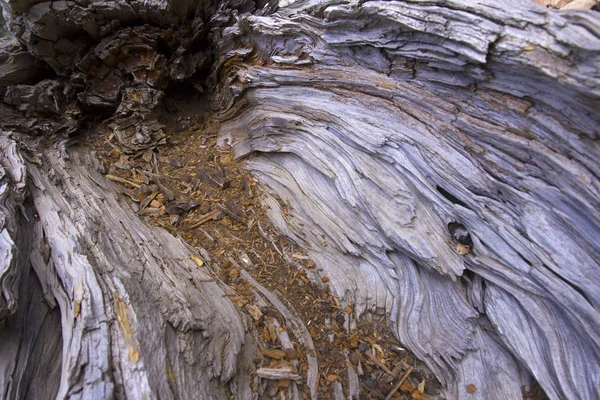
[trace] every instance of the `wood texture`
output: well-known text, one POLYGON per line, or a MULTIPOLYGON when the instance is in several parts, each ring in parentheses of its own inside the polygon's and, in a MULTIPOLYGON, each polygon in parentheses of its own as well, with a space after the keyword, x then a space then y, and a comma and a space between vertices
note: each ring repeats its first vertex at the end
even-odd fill
MULTIPOLYGON (((19 334, 19 321, 5 318, 9 340, 2 341, 3 367, 11 361, 13 370, 2 376, 3 393, 10 399, 26 395, 35 363, 36 347, 26 343, 38 336, 46 343, 36 351, 46 358, 52 353, 60 371, 58 383, 43 379, 42 386, 48 391, 54 386, 57 398, 110 398, 114 396, 129 398, 228 398, 225 389, 232 391, 231 380, 242 367, 240 363, 242 345, 252 349, 251 339, 246 336, 245 320, 220 287, 189 256, 194 252, 180 240, 163 230, 148 228, 97 170, 98 163, 86 153, 70 152, 68 160, 63 158, 59 149, 45 152, 42 166, 27 165, 30 209, 38 214, 17 229, 19 241, 12 239, 16 252, 31 251, 23 256, 31 263, 15 261, 6 265, 16 274, 31 275, 32 266, 41 285, 41 292, 51 307, 60 309, 60 319, 47 316, 54 323, 51 333, 37 330, 27 335, 19 334), (62 331, 62 358, 50 342, 60 337, 62 331), (22 348, 15 353, 15 343, 22 343, 22 348)), ((33 301, 27 289, 36 285, 37 280, 31 278, 23 291, 17 292, 18 283, 6 271, 3 275, 3 296, 8 300, 2 314, 16 308, 13 298, 33 301)), ((239 378, 232 387, 239 398, 248 398, 249 383, 239 378)), ((23 172, 24 163, 17 152, 13 158, 17 162, 9 172, 13 176, 23 172)), ((11 243, 11 237, 3 235, 3 243, 11 243)), ((35 330, 28 319, 27 328, 35 330)))
MULTIPOLYGON (((517 0, 362 1, 306 0, 259 3, 236 2, 90 1, 85 3, 8 0, 3 3, 10 27, 30 54, 48 63, 57 77, 29 83, 30 74, 12 75, 4 100, 30 115, 44 114, 48 122, 3 129, 0 135, 0 356, 0 385, 4 398, 228 398, 251 399, 247 362, 255 351, 244 318, 226 296, 227 286, 207 280, 182 241, 142 223, 101 174, 93 155, 67 147, 63 135, 76 129, 76 115, 89 107, 116 109, 115 134, 131 151, 161 143, 163 132, 150 117, 170 83, 184 81, 200 90, 214 90, 214 114, 221 122, 221 142, 232 144, 266 191, 264 198, 274 224, 307 251, 326 273, 340 298, 354 303, 357 314, 374 309, 385 310, 400 341, 430 367, 444 386, 446 398, 522 399, 522 388, 537 380, 551 399, 599 399, 600 378, 600 175, 598 138, 600 95, 600 21, 594 11, 555 11, 517 0), (450 228, 463 225, 473 244, 459 244, 450 228), (27 142, 49 141, 32 153, 27 142), (50 137, 26 137, 34 131, 50 137)), ((19 71, 29 57, 0 55, 0 71, 19 71)), ((24 53, 12 40, 10 54, 24 53)))
POLYGON ((310 255, 325 269, 338 292, 364 310, 378 307, 387 309, 400 340, 426 362, 447 387, 448 398, 467 397, 467 385, 475 384, 477 398, 519 398, 529 371, 551 398, 596 398, 599 381, 598 315, 599 253, 598 141, 599 25, 596 14, 549 12, 523 2, 378 2, 355 3, 295 2, 269 17, 249 16, 225 34, 219 64, 223 66, 221 104, 224 140, 233 143, 240 158, 254 153, 247 165, 270 191, 265 200, 280 228, 311 251, 310 255), (458 253, 447 226, 455 221, 465 226, 474 242, 474 249, 465 256, 458 253), (292 209, 283 214, 282 204, 292 209))

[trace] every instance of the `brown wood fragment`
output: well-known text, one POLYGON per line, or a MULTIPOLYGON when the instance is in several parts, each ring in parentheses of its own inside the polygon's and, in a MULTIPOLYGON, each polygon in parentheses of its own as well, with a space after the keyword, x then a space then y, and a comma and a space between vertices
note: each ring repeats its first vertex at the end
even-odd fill
POLYGON ((396 392, 412 372, 414 368, 410 367, 400 380, 390 391, 385 398, 385 400, 390 400, 396 392))
POLYGON ((227 200, 224 204, 216 204, 216 207, 222 211, 223 213, 239 223, 245 224, 245 216, 242 207, 236 204, 231 201, 227 200))
POLYGON ((144 199, 140 204, 140 208, 143 209, 147 207, 157 196, 160 193, 156 191, 154 192, 153 192, 144 199))
POLYGON ((223 190, 229 187, 230 183, 222 173, 216 169, 208 166, 204 166, 197 170, 197 176, 201 181, 206 182, 215 187, 223 190))
POLYGON ((126 195, 133 201, 137 203, 139 202, 139 200, 137 194, 131 190, 126 188, 122 188, 121 191, 126 195))
POLYGON ((384 364, 370 351, 366 351, 364 354, 374 363, 385 372, 390 376, 394 376, 394 373, 384 364))
POLYGON ((261 350, 261 354, 274 359, 280 360, 284 359, 285 355, 285 352, 281 350, 277 349, 267 349, 265 350, 261 350))
POLYGON ((128 185, 138 189, 140 188, 140 185, 138 184, 125 179, 117 176, 108 174, 109 175, 105 175, 106 178, 112 181, 128 185))
POLYGON ((299 354, 298 353, 295 349, 289 348, 285 348, 285 359, 288 360, 294 360, 299 358, 299 354))
POLYGON ((198 257, 190 253, 189 258, 195 262, 198 267, 202 267, 204 265, 204 261, 198 257))
POLYGON ((194 229, 202 225, 207 222, 221 219, 224 215, 224 213, 220 210, 214 210, 201 216, 200 220, 197 221, 191 225, 190 225, 189 229, 194 229))

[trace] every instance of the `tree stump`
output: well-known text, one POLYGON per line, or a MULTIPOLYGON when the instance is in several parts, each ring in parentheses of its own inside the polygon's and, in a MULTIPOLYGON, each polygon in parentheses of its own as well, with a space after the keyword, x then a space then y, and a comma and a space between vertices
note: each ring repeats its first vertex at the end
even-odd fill
POLYGON ((0 137, 0 385, 4 398, 253 398, 251 358, 257 348, 244 316, 229 299, 227 286, 195 268, 194 258, 202 257, 180 239, 142 222, 101 173, 102 167, 91 152, 68 143, 87 116, 101 112, 111 116, 116 139, 133 152, 164 143, 168 129, 152 118, 170 88, 182 84, 210 94, 213 119, 219 122, 220 143, 231 145, 261 185, 272 222, 306 251, 327 274, 339 298, 354 303, 356 313, 385 309, 397 338, 436 374, 447 398, 522 399, 522 389, 536 380, 551 399, 598 399, 600 383, 600 148, 598 141, 600 94, 600 21, 595 11, 546 9, 530 1, 273 1, 89 2, 7 0, 2 5, 14 38, 0 40, 0 92, 4 97, 0 137))

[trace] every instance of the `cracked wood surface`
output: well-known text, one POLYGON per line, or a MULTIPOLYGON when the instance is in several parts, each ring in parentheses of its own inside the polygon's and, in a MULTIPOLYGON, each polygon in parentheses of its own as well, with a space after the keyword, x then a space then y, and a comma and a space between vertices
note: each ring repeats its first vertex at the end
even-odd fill
POLYGON ((270 191, 265 200, 278 227, 309 249, 309 254, 326 270, 338 293, 353 301, 359 309, 386 308, 400 340, 435 372, 452 399, 470 396, 467 385, 474 384, 478 398, 520 398, 524 370, 536 378, 551 398, 596 398, 599 381, 599 217, 598 146, 599 22, 596 14, 547 12, 523 2, 395 2, 293 2, 272 16, 249 16, 225 34, 219 62, 223 67, 221 102, 223 139, 233 143, 239 158, 252 154, 247 166, 270 191), (475 245, 469 254, 459 253, 447 227, 456 221, 466 227, 475 245))
MULTIPOLYGON (((594 11, 554 11, 521 1, 279 1, 256 7, 253 3, 181 2, 176 7, 164 2, 47 2, 8 0, 3 2, 10 26, 29 52, 48 64, 59 76, 53 81, 27 82, 31 74, 8 73, 8 102, 27 112, 65 113, 66 122, 51 122, 40 131, 73 132, 71 109, 56 102, 78 101, 89 107, 119 107, 119 114, 139 116, 157 104, 169 82, 185 81, 202 90, 215 88, 215 116, 221 120, 221 141, 231 143, 266 190, 264 202, 279 229, 308 250, 342 299, 352 301, 358 313, 375 308, 386 309, 399 340, 429 366, 445 386, 446 398, 521 399, 521 389, 536 379, 551 399, 598 399, 600 383, 600 201, 598 127, 600 99, 600 21, 594 11), (460 249, 448 228, 456 222, 468 230, 473 248, 460 249)), ((23 158, 17 142, 22 132, 3 131, 0 140, 2 169, 0 191, 0 335, 0 386, 4 397, 99 398, 225 398, 230 390, 238 399, 251 396, 242 359, 252 353, 244 320, 216 282, 209 282, 189 258, 190 249, 164 231, 145 226, 117 196, 86 153, 67 154, 59 140, 45 150, 42 166, 23 158)), ((17 71, 29 59, 12 41, 0 61, 2 71, 17 71)), ((150 145, 149 121, 127 139, 132 147, 150 145)))

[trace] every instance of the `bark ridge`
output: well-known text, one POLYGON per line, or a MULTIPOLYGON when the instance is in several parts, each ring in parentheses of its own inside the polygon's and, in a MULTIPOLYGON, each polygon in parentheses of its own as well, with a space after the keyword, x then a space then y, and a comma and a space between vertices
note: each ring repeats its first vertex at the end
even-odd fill
POLYGON ((398 338, 431 368, 445 387, 446 398, 522 398, 522 388, 537 380, 551 399, 598 399, 600 383, 600 181, 598 133, 600 97, 600 22, 594 11, 554 11, 516 0, 365 1, 306 0, 270 2, 86 2, 5 0, 2 4, 16 38, 0 42, 0 85, 6 102, 35 117, 24 127, 8 111, 0 138, 0 323, 0 387, 7 398, 55 394, 57 398, 74 397, 226 398, 230 391, 238 398, 250 398, 249 371, 240 360, 254 353, 244 318, 226 296, 227 286, 206 280, 189 257, 191 249, 163 230, 146 227, 98 171, 103 170, 90 153, 69 150, 65 136, 77 130, 78 117, 87 110, 116 109, 113 133, 131 152, 164 143, 165 128, 152 119, 151 110, 159 105, 168 86, 184 81, 199 90, 214 90, 214 115, 220 122, 221 142, 232 145, 265 189, 264 203, 278 228, 302 246, 327 274, 340 297, 355 304, 357 312, 386 309, 398 338), (23 134, 33 132, 54 137, 40 154, 28 149, 23 134), (32 56, 48 64, 42 80, 32 56))

